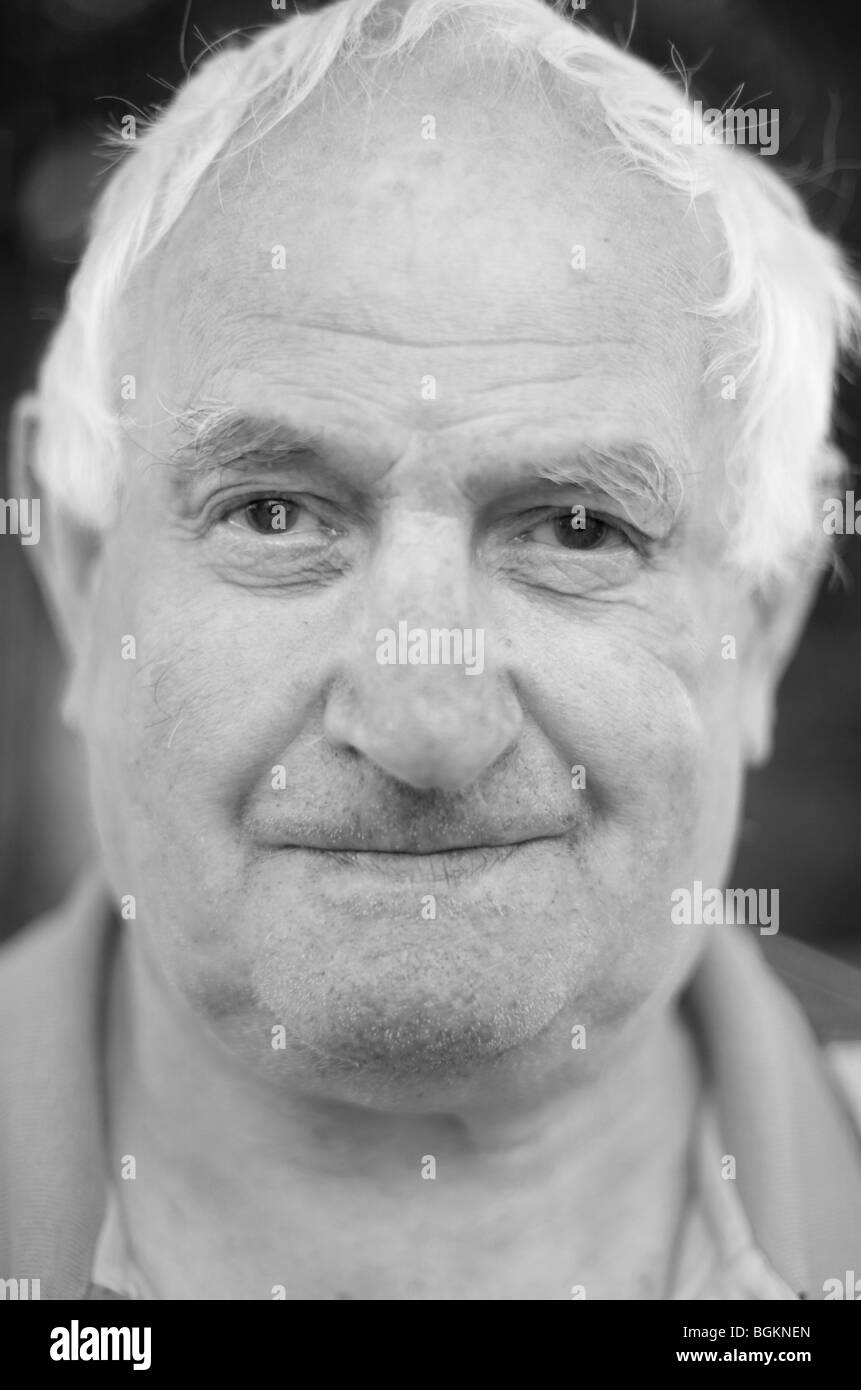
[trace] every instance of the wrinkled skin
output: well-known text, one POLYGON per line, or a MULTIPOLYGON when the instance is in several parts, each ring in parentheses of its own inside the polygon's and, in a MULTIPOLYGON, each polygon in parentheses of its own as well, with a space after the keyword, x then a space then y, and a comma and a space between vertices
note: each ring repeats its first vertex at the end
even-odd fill
POLYGON ((373 110, 343 81, 337 99, 315 99, 253 150, 222 162, 142 274, 120 335, 115 374, 134 373, 122 515, 89 563, 78 603, 66 602, 75 661, 69 705, 89 746, 96 817, 113 892, 136 896, 135 940, 163 987, 175 989, 245 1067, 288 1091, 390 1109, 463 1111, 498 1096, 527 1106, 590 1075, 680 988, 703 945, 703 932, 670 925, 670 891, 698 879, 720 885, 732 850, 745 765, 764 753, 781 647, 768 636, 762 611, 721 561, 722 454, 737 405, 702 387, 706 348, 693 303, 715 287, 716 237, 708 219, 645 175, 619 171, 584 111, 569 113, 576 136, 562 145, 538 103, 471 100, 467 83, 407 70, 373 110), (319 454, 260 461, 253 454, 199 476, 183 465, 181 412, 215 403, 316 436, 319 454), (376 634, 403 619, 413 627, 483 628, 485 668, 378 664, 376 634), (652 448, 677 482, 665 506, 618 499, 613 480, 578 479, 578 455, 608 445, 652 448), (588 548, 572 549, 552 519, 580 504, 606 523, 588 548), (270 496, 289 504, 290 527, 262 535, 242 507, 270 496), (542 481, 542 466, 569 464, 570 483, 542 481), (589 1048, 571 1052, 573 1026, 586 1026, 589 1048), (436 140, 422 139, 422 118, 435 112, 436 140), (136 659, 121 659, 122 636, 135 636, 136 659), (737 659, 722 659, 723 635, 735 636, 737 659), (572 788, 573 766, 585 767, 586 787, 572 788))

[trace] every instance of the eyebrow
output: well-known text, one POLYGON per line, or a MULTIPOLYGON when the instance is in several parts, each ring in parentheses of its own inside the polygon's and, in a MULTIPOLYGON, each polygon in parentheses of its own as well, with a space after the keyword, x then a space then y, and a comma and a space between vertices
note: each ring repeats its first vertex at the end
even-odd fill
MULTIPOLYGON (((552 448, 546 455, 531 457, 526 449, 523 465, 505 464, 503 471, 511 481, 504 491, 510 496, 527 490, 537 482, 547 483, 556 488, 594 488, 618 504, 633 521, 631 510, 663 514, 669 523, 676 519, 684 492, 681 473, 660 448, 648 442, 621 440, 597 445, 580 441, 569 449, 552 448)), ((331 450, 320 431, 305 430, 282 418, 250 415, 234 406, 220 405, 197 405, 172 416, 176 443, 169 462, 179 471, 178 485, 182 487, 237 464, 273 470, 292 460, 331 472, 331 450)), ((486 479, 471 478, 480 488, 486 479)))
POLYGON ((580 444, 568 455, 537 460, 527 484, 538 478, 555 486, 576 488, 591 487, 610 498, 634 521, 632 511, 664 514, 669 522, 676 520, 685 494, 681 470, 657 446, 643 442, 620 441, 599 446, 587 443, 580 444))
POLYGON ((193 480, 242 462, 257 466, 276 467, 287 459, 301 457, 308 461, 323 462, 326 453, 321 433, 301 430, 284 420, 266 417, 251 417, 231 406, 196 406, 183 411, 173 417, 173 428, 176 442, 171 454, 171 463, 182 471, 184 478, 193 480))

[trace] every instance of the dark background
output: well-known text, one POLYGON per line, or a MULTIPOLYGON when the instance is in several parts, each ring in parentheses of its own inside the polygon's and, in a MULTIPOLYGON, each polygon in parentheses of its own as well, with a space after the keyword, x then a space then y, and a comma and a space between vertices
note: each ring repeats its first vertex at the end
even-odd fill
MULTIPOLYGON (((0 71, 0 278, 4 311, 0 339, 0 386, 4 421, 14 395, 32 385, 35 364, 61 308, 65 285, 81 248, 90 200, 107 166, 97 147, 108 121, 163 103, 205 47, 234 30, 248 31, 284 18, 265 0, 5 0, 3 18, 5 56, 0 71)), ((846 579, 824 586, 801 650, 784 684, 776 754, 770 767, 750 782, 734 885, 779 887, 781 932, 814 942, 847 959, 861 959, 857 904, 861 895, 861 595, 861 536, 842 541, 846 579)), ((861 209, 861 99, 852 5, 796 0, 639 0, 630 47, 661 68, 671 66, 673 45, 686 68, 695 70, 694 88, 707 105, 776 106, 780 114, 780 152, 774 162, 790 172, 818 224, 841 238, 857 266, 861 209)), ((61 681, 60 659, 22 547, 15 537, 0 537, 0 937, 61 899, 89 846, 89 832, 82 806, 80 753, 60 726, 55 710, 61 681)), ((861 390, 849 379, 840 390, 839 437, 854 469, 852 482, 861 497, 861 390)), ((624 41, 632 27, 634 0, 592 0, 582 21, 624 41)))

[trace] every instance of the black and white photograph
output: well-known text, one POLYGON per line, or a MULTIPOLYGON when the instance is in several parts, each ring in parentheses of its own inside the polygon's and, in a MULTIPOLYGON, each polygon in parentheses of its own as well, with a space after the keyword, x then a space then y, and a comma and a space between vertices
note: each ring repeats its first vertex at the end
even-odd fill
MULTIPOLYGON (((851 1317, 811 1305, 861 1300, 861 48, 850 4, 739 0, 8 0, 0 96, 3 457, 0 539, 0 1297, 22 1367, 56 1376, 96 1361, 158 1374, 194 1365, 168 1350, 169 1326, 191 1327, 189 1303, 567 1301, 575 1336, 613 1338, 640 1371, 696 1362, 824 1364, 851 1317)), ((284 1337, 291 1314, 247 1308, 247 1336, 284 1337)), ((211 1342, 226 1315, 200 1309, 211 1342)))

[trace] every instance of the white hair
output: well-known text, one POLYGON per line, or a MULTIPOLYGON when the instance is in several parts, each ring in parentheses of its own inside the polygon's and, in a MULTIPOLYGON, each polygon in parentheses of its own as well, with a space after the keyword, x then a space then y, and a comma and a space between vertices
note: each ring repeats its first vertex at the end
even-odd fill
POLYGON ((856 348, 861 327, 861 298, 838 246, 811 224, 800 198, 765 158, 713 141, 674 143, 670 126, 684 106, 698 122, 686 88, 538 0, 410 0, 393 6, 385 0, 342 0, 312 14, 291 16, 246 43, 228 43, 205 58, 112 173, 95 210, 89 243, 70 286, 67 305, 41 365, 38 385, 41 425, 35 468, 40 481, 75 517, 99 529, 111 524, 122 488, 120 384, 112 375, 112 339, 130 278, 176 223, 206 175, 248 123, 251 145, 294 111, 331 73, 366 60, 386 61, 409 54, 434 26, 457 24, 477 55, 488 43, 510 63, 534 72, 547 65, 574 87, 593 92, 597 111, 628 168, 644 170, 687 198, 710 200, 725 244, 723 284, 718 302, 695 306, 715 343, 703 384, 719 398, 722 382, 734 382, 733 426, 726 464, 728 482, 727 547, 730 560, 757 583, 780 577, 822 552, 822 489, 838 485, 843 461, 830 442, 835 374, 841 352, 856 348))

